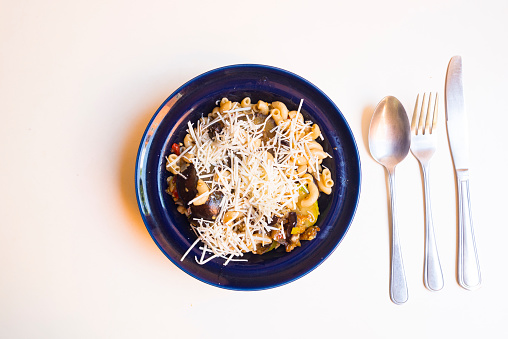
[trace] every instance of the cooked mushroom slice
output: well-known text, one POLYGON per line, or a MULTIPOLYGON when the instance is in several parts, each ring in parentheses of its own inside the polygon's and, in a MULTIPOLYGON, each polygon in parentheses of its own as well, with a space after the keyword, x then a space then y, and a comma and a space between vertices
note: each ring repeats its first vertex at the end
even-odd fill
POLYGON ((224 127, 224 123, 222 121, 218 121, 209 126, 208 131, 210 138, 213 138, 217 135, 215 134, 220 134, 220 133, 224 127))
POLYGON ((191 211, 191 218, 203 219, 212 221, 216 219, 220 211, 220 204, 223 198, 223 193, 219 191, 213 191, 209 196, 207 200, 204 204, 200 205, 190 205, 191 211))
POLYGON ((288 220, 287 224, 284 225, 284 228, 286 232, 286 239, 290 239, 291 237, 291 232, 293 228, 297 225, 297 216, 296 212, 289 212, 288 216, 288 220))
POLYGON ((284 226, 286 238, 285 248, 286 246, 286 252, 290 252, 296 247, 300 246, 300 234, 292 234, 293 227, 294 228, 297 224, 297 216, 296 212, 290 212, 288 216, 288 223, 284 226))
POLYGON ((198 179, 197 175, 196 170, 193 164, 189 164, 189 165, 182 173, 183 177, 179 175, 176 176, 176 185, 178 196, 182 199, 186 206, 188 205, 189 201, 195 198, 198 192, 197 189, 197 185, 198 179))

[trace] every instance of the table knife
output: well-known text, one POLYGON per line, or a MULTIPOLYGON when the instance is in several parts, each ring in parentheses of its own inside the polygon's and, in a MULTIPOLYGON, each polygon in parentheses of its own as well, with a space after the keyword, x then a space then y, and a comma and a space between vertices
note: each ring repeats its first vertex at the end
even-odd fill
POLYGON ((459 284, 465 289, 472 290, 481 286, 481 275, 473 228, 473 222, 471 210, 469 184, 469 149, 468 122, 464 102, 462 68, 462 59, 459 55, 451 58, 448 66, 445 89, 445 101, 448 139, 455 169, 458 198, 459 240, 458 245, 457 276, 459 284))

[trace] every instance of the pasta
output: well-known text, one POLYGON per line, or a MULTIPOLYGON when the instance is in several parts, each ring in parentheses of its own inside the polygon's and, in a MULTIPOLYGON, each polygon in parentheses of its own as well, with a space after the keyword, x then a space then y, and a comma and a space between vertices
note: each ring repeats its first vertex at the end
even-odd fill
POLYGON ((315 157, 320 160, 325 158, 328 157, 328 154, 325 152, 321 150, 315 149, 311 149, 309 153, 311 156, 315 157))
POLYGON ((309 150, 316 149, 317 149, 322 151, 323 149, 323 148, 319 143, 315 141, 313 141, 309 142, 306 146, 307 146, 309 150))
POLYGON ((225 265, 232 260, 239 260, 247 252, 261 254, 282 246, 289 252, 301 245, 300 240, 313 240, 320 228, 315 225, 319 215, 318 200, 320 192, 329 195, 334 184, 330 170, 321 166, 322 161, 330 156, 316 140, 322 136, 320 127, 305 119, 299 108, 291 111, 282 101, 267 102, 259 99, 254 105, 250 96, 236 102, 223 97, 209 114, 199 119, 195 125, 189 122, 187 132, 181 143, 173 145, 171 154, 167 156, 166 169, 173 175, 168 177, 167 192, 173 196, 178 211, 188 217, 192 228, 203 244, 202 248, 203 254, 198 262, 202 264, 215 257, 225 258, 225 265))
POLYGON ((188 152, 183 155, 182 154, 182 158, 185 162, 189 163, 192 163, 192 159, 194 158, 194 154, 193 153, 189 151, 190 152, 188 152))
POLYGON ((314 124, 311 129, 311 132, 309 134, 310 138, 314 140, 315 139, 317 139, 321 134, 321 132, 319 126, 320 125, 314 124))
POLYGON ((185 146, 186 147, 190 147, 194 145, 194 142, 191 135, 189 134, 187 134, 184 138, 183 142, 185 146))
POLYGON ((178 155, 172 154, 168 157, 167 162, 166 169, 172 173, 174 174, 178 174, 180 171, 180 166, 179 166, 175 163, 178 155))
POLYGON ((312 179, 311 183, 310 181, 307 186, 309 193, 305 198, 301 200, 301 203, 302 207, 309 207, 317 201, 319 194, 318 188, 312 179))
POLYGON ((288 111, 287 106, 283 103, 279 101, 276 101, 271 103, 271 105, 273 109, 278 109, 282 118, 285 120, 288 118, 288 111))
POLYGON ((223 223, 226 224, 230 222, 235 220, 236 219, 243 214, 239 213, 241 212, 235 211, 229 211, 225 213, 223 219, 223 223))
POLYGON ((270 111, 270 113, 273 120, 274 118, 274 120, 277 125, 281 125, 284 121, 284 119, 281 114, 280 110, 276 108, 275 108, 270 111))
POLYGON ((301 177, 305 175, 306 172, 307 174, 307 165, 305 164, 303 165, 298 166, 297 170, 296 171, 296 175, 299 177, 301 177))
POLYGON ((317 181, 318 187, 320 191, 328 195, 331 194, 331 188, 333 187, 334 183, 332 179, 331 178, 331 174, 330 170, 325 168, 322 172, 322 174, 319 181, 317 181))
POLYGON ((268 114, 269 108, 267 103, 261 100, 259 100, 257 104, 254 107, 254 111, 257 112, 258 112, 264 115, 268 114))
POLYGON ((206 201, 208 199, 209 191, 208 187, 205 182, 200 179, 199 179, 197 183, 197 194, 195 199, 194 199, 192 203, 196 206, 203 205, 206 201))
POLYGON ((245 97, 241 102, 241 106, 242 108, 251 107, 251 101, 250 97, 245 97))

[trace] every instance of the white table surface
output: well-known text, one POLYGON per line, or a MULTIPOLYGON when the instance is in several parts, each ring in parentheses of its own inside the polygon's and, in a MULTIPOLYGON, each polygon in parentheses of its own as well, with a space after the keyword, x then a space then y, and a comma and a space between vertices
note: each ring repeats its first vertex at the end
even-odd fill
POLYGON ((508 294, 506 264, 507 221, 506 136, 508 125, 506 107, 508 1, 387 0, 383 1, 106 1, 6 1, 0 2, 0 224, 0 338, 233 338, 292 337, 431 338, 508 338, 508 294), (293 283, 270 290, 254 292, 229 291, 210 286, 185 274, 168 260, 152 241, 141 219, 135 198, 134 167, 138 145, 146 125, 162 101, 184 82, 208 70, 235 63, 261 63, 283 68, 307 78, 331 97, 346 117, 356 138, 361 159, 363 179, 359 207, 348 234, 332 255, 316 270, 293 283), (389 299, 389 213, 385 170, 370 157, 366 135, 374 106, 386 95, 398 96, 411 116, 417 92, 436 91, 444 98, 444 83, 448 60, 455 54, 463 57, 465 96, 470 125, 471 195, 475 230, 483 281, 481 289, 471 292, 460 287, 456 281, 457 214, 454 175, 445 126, 444 99, 439 103, 439 148, 432 163, 431 182, 434 221, 445 282, 442 292, 429 292, 423 285, 424 217, 421 174, 418 163, 411 154, 397 167, 398 218, 410 300, 400 307, 389 299))

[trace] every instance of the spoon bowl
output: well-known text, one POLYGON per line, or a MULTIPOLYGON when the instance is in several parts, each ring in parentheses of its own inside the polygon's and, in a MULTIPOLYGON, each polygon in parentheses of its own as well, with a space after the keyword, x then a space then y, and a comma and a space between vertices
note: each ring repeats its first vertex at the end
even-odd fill
POLYGON ((369 149, 374 159, 388 169, 393 168, 406 157, 409 151, 411 142, 410 127, 406 112, 404 108, 398 99, 392 96, 387 96, 378 104, 374 112, 369 129, 369 149))
POLYGON ((392 96, 387 96, 379 103, 374 111, 369 130, 369 147, 373 158, 387 169, 389 176, 392 218, 391 249, 390 298, 396 304, 402 304, 406 302, 408 298, 407 284, 405 276, 397 225, 394 182, 396 165, 402 161, 407 155, 410 149, 411 137, 411 132, 408 118, 405 109, 398 99, 392 96))

